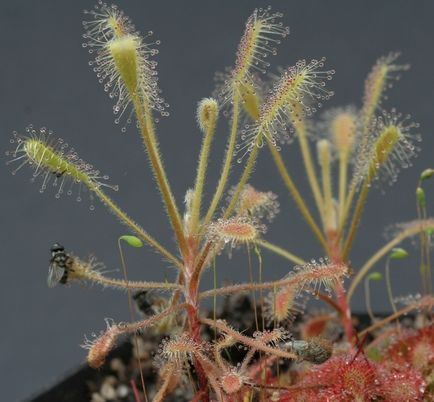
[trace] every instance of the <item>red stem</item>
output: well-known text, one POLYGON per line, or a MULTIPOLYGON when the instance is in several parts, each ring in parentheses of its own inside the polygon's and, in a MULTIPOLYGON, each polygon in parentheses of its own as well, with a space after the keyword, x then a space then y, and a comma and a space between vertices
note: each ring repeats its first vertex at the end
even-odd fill
POLYGON ((337 297, 337 301, 343 313, 341 317, 342 322, 346 336, 349 342, 353 342, 355 338, 354 339, 355 332, 354 334, 354 329, 352 323, 351 312, 345 296, 345 291, 341 283, 338 283, 335 288, 336 295, 337 297))
MULTIPOLYGON (((345 290, 342 284, 338 283, 335 288, 335 291, 338 305, 343 313, 340 317, 344 328, 345 334, 349 342, 355 341, 355 334, 354 329, 352 324, 351 311, 347 302, 345 294, 345 290)), ((341 264, 344 262, 342 254, 341 245, 339 244, 337 235, 336 231, 329 230, 327 233, 328 247, 329 257, 333 263, 341 264)))
MULTIPOLYGON (((193 341, 200 343, 202 342, 200 330, 201 326, 199 319, 198 300, 198 280, 199 276, 198 272, 198 268, 195 263, 198 250, 197 243, 192 237, 187 240, 189 248, 189 256, 184 260, 186 269, 185 288, 185 296, 189 304, 187 308, 188 318, 188 330, 193 341)), ((198 360, 194 357, 193 362, 199 382, 199 391, 197 395, 200 395, 202 402, 209 402, 208 380, 204 369, 198 360)), ((199 261, 200 269, 204 262, 199 261)))
MULTIPOLYGON (((189 304, 188 311, 188 315, 189 329, 190 335, 194 341, 199 343, 201 342, 200 329, 200 324, 198 314, 197 306, 195 307, 189 304)), ((199 392, 202 396, 202 402, 209 402, 208 382, 206 376, 205 372, 202 366, 198 360, 194 357, 193 363, 195 368, 199 383, 199 392)))
POLYGON ((199 402, 204 395, 202 391, 198 391, 193 397, 190 402, 199 402))
POLYGON ((141 402, 140 396, 134 380, 132 378, 130 381, 134 396, 136 402, 141 402))

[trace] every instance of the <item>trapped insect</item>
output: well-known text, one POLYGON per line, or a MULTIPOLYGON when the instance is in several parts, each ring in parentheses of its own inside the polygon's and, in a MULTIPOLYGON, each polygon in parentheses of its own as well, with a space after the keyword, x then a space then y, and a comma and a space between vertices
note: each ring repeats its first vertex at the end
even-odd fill
POLYGON ((142 290, 133 294, 132 298, 135 301, 137 310, 144 316, 151 316, 160 310, 162 306, 163 308, 167 303, 164 298, 158 297, 155 293, 148 290, 142 290))
MULTIPOLYGON (((83 47, 92 55, 89 64, 114 104, 115 123, 139 132, 174 242, 164 244, 135 218, 126 213, 109 192, 118 190, 101 171, 77 155, 73 147, 46 128, 29 125, 23 134, 14 131, 7 154, 13 175, 25 167, 31 169, 31 181, 42 181, 39 192, 56 186, 56 199, 77 189, 79 202, 82 190, 100 201, 128 230, 116 240, 121 261, 111 260, 109 266, 122 264, 123 277, 111 276, 93 256, 86 258, 67 252, 58 242, 52 246, 47 286, 69 283, 94 284, 127 292, 131 322, 106 320, 106 328, 85 341, 88 365, 93 368, 107 367, 114 375, 111 351, 126 340, 132 344, 137 364, 131 358, 119 379, 127 383, 131 396, 116 398, 115 382, 104 382, 99 393, 92 393, 92 402, 126 400, 162 402, 170 400, 189 400, 198 402, 379 401, 407 402, 434 399, 434 334, 432 311, 434 304, 430 252, 434 221, 428 214, 424 182, 434 175, 432 167, 423 172, 411 194, 417 196, 417 220, 402 224, 392 238, 360 266, 351 253, 369 192, 383 174, 393 183, 400 169, 408 167, 419 151, 418 124, 393 109, 382 109, 391 85, 408 66, 395 63, 397 53, 379 59, 368 76, 361 106, 339 108, 324 115, 325 124, 315 124, 314 114, 334 93, 332 79, 335 74, 324 58, 294 60, 273 74, 267 57, 276 55, 278 45, 289 33, 280 12, 271 11, 270 7, 254 10, 246 23, 233 66, 215 88, 216 97, 199 99, 196 114, 201 145, 195 178, 184 187, 184 203, 179 203, 180 182, 174 186, 165 167, 156 122, 170 114, 161 93, 156 57, 159 40, 150 40, 152 30, 144 36, 118 7, 99 2, 85 13, 83 47), (258 190, 250 184, 252 173, 263 168, 258 155, 269 152, 278 173, 321 250, 320 256, 302 255, 282 247, 289 239, 280 239, 276 245, 265 238, 280 207, 274 192, 258 190), (383 258, 387 258, 385 281, 393 314, 381 320, 373 318, 367 329, 357 327, 351 302, 355 289, 371 268, 383 258), (420 268, 424 295, 398 311, 391 289, 389 265, 409 254, 395 247, 411 236, 420 238, 420 268), (128 278, 129 252, 142 252, 145 245, 159 254, 161 262, 155 263, 144 257, 139 272, 162 275, 161 282, 128 278), (246 248, 244 263, 238 263, 229 285, 221 268, 223 250, 233 253, 246 248), (220 160, 214 149, 214 139, 226 130, 227 138, 218 179, 209 172, 210 160, 220 160), (285 159, 287 145, 302 158, 300 188, 285 159), (422 317, 412 333, 403 331, 397 320, 415 310, 422 317), (308 296, 313 296, 328 309, 317 316, 304 315, 308 296), (286 260, 285 270, 279 274, 268 253, 286 260), (358 339, 371 339, 361 356, 358 339), (239 272, 247 272, 247 280, 239 284, 235 280, 239 272), (219 309, 217 304, 227 297, 224 309, 219 309), (122 250, 124 242, 137 251, 122 250), (166 276, 166 267, 177 274, 166 276), (113 396, 105 396, 108 384, 113 396)), ((190 144, 181 127, 164 135, 165 141, 172 135, 190 144)), ((153 214, 143 202, 143 221, 153 214)), ((298 237, 298 227, 289 223, 292 237, 298 237)), ((274 183, 272 170, 266 170, 270 186, 274 183)), ((101 143, 111 143, 110 136, 104 132, 101 143)), ((377 282, 380 275, 366 277, 377 282)), ((365 291, 369 300, 369 280, 365 291)))
POLYGON ((297 354, 300 358, 300 359, 308 361, 315 364, 321 364, 328 360, 332 354, 333 349, 331 343, 323 339, 317 338, 309 340, 296 340, 292 339, 284 345, 289 349, 289 350, 297 354))
POLYGON ((51 249, 51 256, 47 280, 48 287, 55 287, 58 283, 65 284, 68 282, 68 274, 72 268, 73 262, 73 257, 66 252, 64 247, 58 243, 54 243, 51 249))

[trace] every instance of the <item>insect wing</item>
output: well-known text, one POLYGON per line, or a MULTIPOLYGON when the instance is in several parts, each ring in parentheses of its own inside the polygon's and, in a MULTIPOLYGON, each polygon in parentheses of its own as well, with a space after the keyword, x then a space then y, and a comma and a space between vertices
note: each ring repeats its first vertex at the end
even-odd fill
POLYGON ((63 275, 64 275, 65 269, 61 267, 59 267, 55 262, 51 262, 49 266, 48 276, 47 279, 47 283, 48 287, 52 288, 56 286, 60 281, 63 275))

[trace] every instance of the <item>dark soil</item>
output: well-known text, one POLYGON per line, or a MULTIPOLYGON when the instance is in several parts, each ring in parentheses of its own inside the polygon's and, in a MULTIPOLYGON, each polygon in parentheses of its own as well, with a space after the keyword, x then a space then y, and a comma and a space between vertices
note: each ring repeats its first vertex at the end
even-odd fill
MULTIPOLYGON (((157 369, 153 364, 153 356, 161 341, 167 335, 146 333, 138 336, 139 354, 130 339, 112 351, 103 367, 97 370, 92 369, 85 365, 80 368, 62 381, 26 402, 135 402, 130 382, 133 378, 138 390, 142 389, 137 360, 137 354, 141 359, 141 364, 148 396, 153 395, 156 389, 157 375, 157 369)), ((249 297, 244 295, 240 295, 226 299, 221 309, 217 314, 217 318, 225 319, 234 329, 243 330, 244 335, 251 336, 256 329, 256 323, 253 305, 249 297)), ((185 393, 191 387, 183 387, 165 400, 169 402, 188 402, 193 396, 185 393)), ((229 352, 231 362, 235 364, 241 361, 245 353, 244 348, 235 345, 229 352)), ((364 328, 369 322, 369 318, 365 315, 358 315, 358 327, 364 328)), ((215 335, 211 328, 203 333, 204 338, 211 340, 215 335)), ((258 320, 260 325, 262 320, 259 315, 258 320)), ((146 315, 150 311, 145 311, 146 315)))

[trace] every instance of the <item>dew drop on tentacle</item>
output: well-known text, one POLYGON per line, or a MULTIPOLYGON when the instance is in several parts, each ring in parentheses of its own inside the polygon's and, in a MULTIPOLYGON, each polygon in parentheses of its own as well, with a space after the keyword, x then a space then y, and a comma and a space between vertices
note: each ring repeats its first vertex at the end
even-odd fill
MULTIPOLYGON (((37 181, 41 183, 38 189, 41 194, 47 189, 49 184, 51 188, 55 188, 54 198, 59 199, 65 193, 70 197, 73 193, 74 188, 78 189, 77 200, 81 200, 81 191, 82 181, 94 187, 104 186, 114 188, 116 187, 106 182, 109 176, 104 176, 90 164, 80 159, 75 150, 61 138, 52 138, 53 132, 45 127, 36 129, 31 125, 25 128, 25 134, 13 133, 12 141, 11 143, 17 147, 12 151, 8 151, 7 156, 14 156, 6 164, 15 166, 10 173, 15 174, 27 165, 31 171, 31 176, 30 181, 33 183, 37 181)), ((92 192, 89 193, 92 199, 92 192)))

